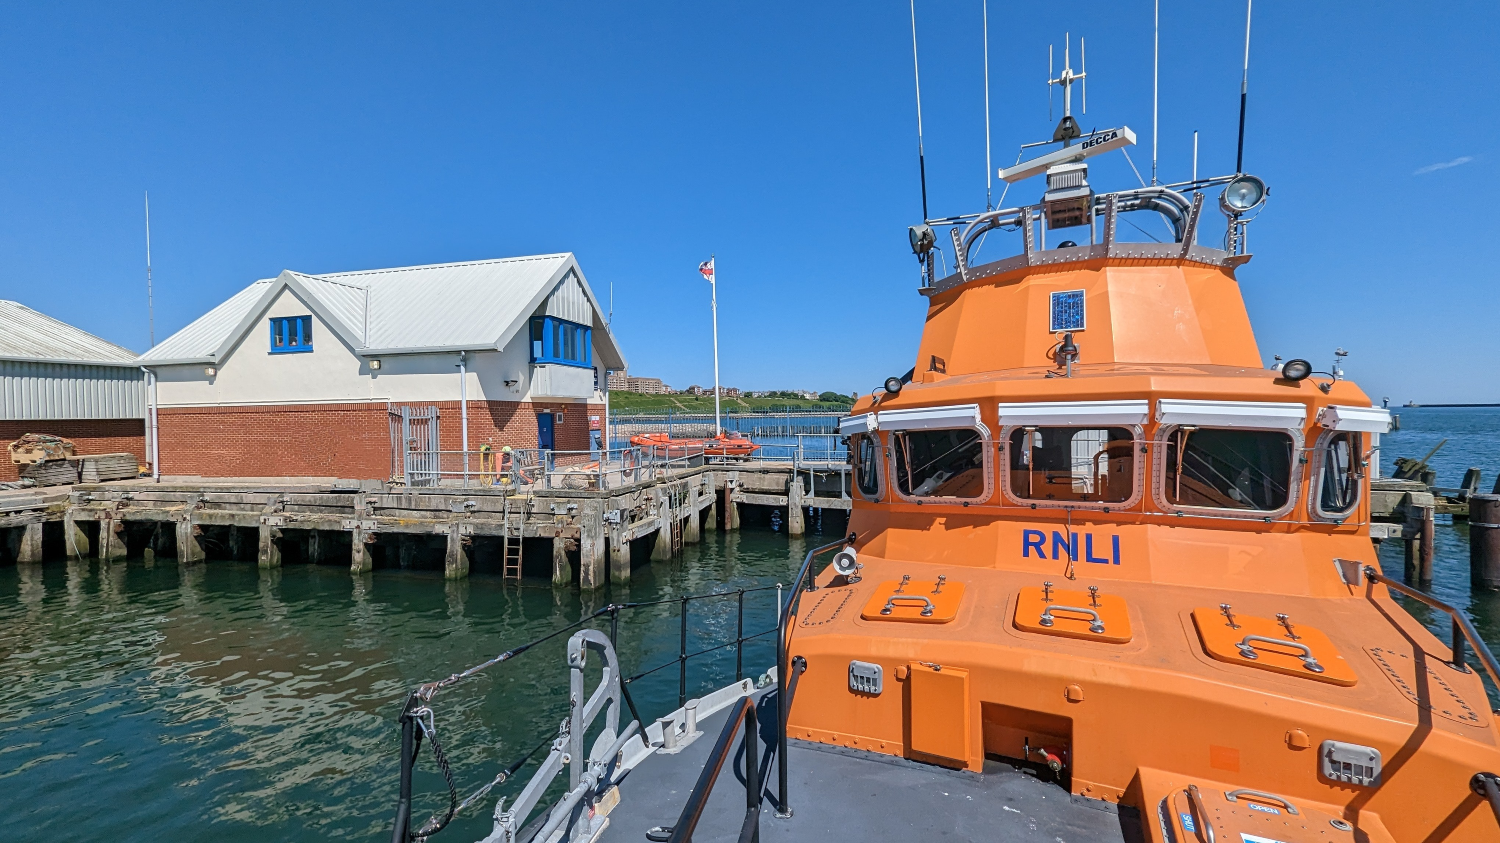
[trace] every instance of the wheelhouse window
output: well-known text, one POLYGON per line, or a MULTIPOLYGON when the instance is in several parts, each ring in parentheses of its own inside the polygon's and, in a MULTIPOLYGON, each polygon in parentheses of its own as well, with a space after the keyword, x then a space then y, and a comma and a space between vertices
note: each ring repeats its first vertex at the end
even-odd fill
POLYGON ((592 366, 592 355, 591 328, 553 317, 534 317, 531 323, 531 358, 533 363, 550 363, 583 367, 592 366))
POLYGON ((1204 428, 1184 425, 1168 431, 1164 464, 1163 497, 1168 504, 1176 506, 1272 512, 1284 508, 1290 499, 1295 442, 1290 434, 1280 431, 1204 428))
POLYGON ((851 451, 853 457, 856 485, 863 496, 876 501, 880 496, 879 466, 880 462, 880 441, 875 433, 856 434, 853 440, 851 451))
POLYGON ((270 353, 284 353, 311 352, 313 348, 312 316, 277 317, 270 319, 270 353))
POLYGON ((1117 503, 1129 500, 1134 492, 1136 450, 1133 431, 1122 427, 1094 428, 1070 427, 1018 427, 1009 434, 1009 492, 1020 500, 1043 501, 1117 503))
POLYGON ((1345 515, 1352 511, 1358 502, 1364 473, 1361 435, 1356 432, 1336 432, 1325 437, 1319 448, 1319 479, 1317 493, 1317 510, 1319 515, 1337 517, 1345 515))
POLYGON ((894 431, 891 435, 897 488, 902 495, 915 498, 981 499, 986 493, 984 443, 979 431, 972 429, 894 431))

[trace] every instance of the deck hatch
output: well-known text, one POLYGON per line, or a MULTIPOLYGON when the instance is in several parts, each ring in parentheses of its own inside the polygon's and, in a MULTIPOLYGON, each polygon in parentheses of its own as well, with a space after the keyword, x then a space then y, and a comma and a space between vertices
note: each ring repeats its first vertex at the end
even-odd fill
POLYGON ((890 621, 916 623, 948 623, 954 619, 963 598, 965 587, 962 582, 949 582, 944 575, 935 580, 913 580, 907 575, 901 581, 889 580, 879 584, 862 610, 861 617, 867 621, 890 621))
POLYGON ((1192 617, 1205 651, 1215 660, 1346 687, 1356 685, 1357 675, 1325 633, 1316 628, 1297 622, 1284 615, 1274 619, 1253 616, 1235 612, 1226 604, 1216 608, 1200 607, 1193 610, 1192 617))
POLYGON ((1018 597, 1013 623, 1016 628, 1022 631, 1115 644, 1128 643, 1133 637, 1126 600, 1118 595, 1050 588, 1050 583, 1045 586, 1022 588, 1018 597))

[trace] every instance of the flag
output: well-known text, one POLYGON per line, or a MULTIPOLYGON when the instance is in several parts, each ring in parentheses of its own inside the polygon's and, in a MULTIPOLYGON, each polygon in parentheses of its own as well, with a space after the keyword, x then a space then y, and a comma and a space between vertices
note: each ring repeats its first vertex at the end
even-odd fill
POLYGON ((706 280, 714 281, 714 259, 712 258, 708 261, 700 263, 698 270, 706 280))

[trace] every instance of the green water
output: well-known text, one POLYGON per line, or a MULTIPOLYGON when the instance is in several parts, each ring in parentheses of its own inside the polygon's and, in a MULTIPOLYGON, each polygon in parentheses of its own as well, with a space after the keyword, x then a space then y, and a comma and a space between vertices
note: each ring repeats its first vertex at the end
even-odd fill
MULTIPOLYGON (((0 811, 5 817, 4 840, 48 841, 370 839, 388 834, 396 787, 398 713, 408 688, 493 656, 612 602, 656 600, 789 580, 806 549, 824 540, 748 530, 708 535, 677 561, 638 567, 630 587, 587 596, 537 583, 516 584, 481 576, 447 584, 439 572, 386 570, 355 578, 344 567, 295 565, 264 573, 251 564, 221 561, 181 568, 172 560, 62 563, 0 569, 0 661, 11 693, 0 713, 0 811)), ((440 733, 464 791, 477 786, 556 729, 566 707, 565 635, 437 698, 440 733)), ((670 661, 680 648, 678 603, 626 614, 619 632, 621 660, 627 675, 670 661)), ((689 608, 690 652, 735 638, 735 600, 697 601, 689 608)), ((673 666, 631 686, 643 718, 677 707, 679 674, 673 666)), ((734 649, 694 660, 687 676, 690 696, 734 681, 734 649)), ((446 802, 429 755, 422 760, 417 822, 446 802)), ((746 595, 746 633, 774 626, 775 590, 746 595)), ((441 836, 454 840, 475 840, 490 830, 491 798, 441 836)), ((774 662, 772 637, 745 646, 744 672, 756 677, 774 662)))

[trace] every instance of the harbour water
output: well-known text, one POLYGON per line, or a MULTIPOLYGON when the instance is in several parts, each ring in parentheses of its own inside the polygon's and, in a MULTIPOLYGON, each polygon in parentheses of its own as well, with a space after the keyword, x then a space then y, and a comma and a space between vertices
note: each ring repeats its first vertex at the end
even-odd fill
MULTIPOLYGON (((667 600, 671 603, 622 615, 619 637, 622 668, 629 675, 675 660, 681 642, 678 597, 775 583, 788 578, 818 534, 795 539, 767 531, 712 532, 675 562, 640 567, 628 588, 592 595, 481 576, 446 584, 440 571, 384 571, 352 579, 345 566, 294 565, 264 574, 252 564, 214 561, 181 569, 174 561, 83 562, 0 568, 0 660, 11 696, 0 717, 0 809, 7 817, 4 839, 14 841, 216 840, 371 839, 380 835, 393 810, 397 764, 396 718, 408 689, 497 655, 613 602, 667 600)), ((565 635, 437 698, 439 734, 464 792, 475 788, 555 731, 566 710, 565 635)), ((735 599, 691 603, 688 650, 694 653, 736 638, 735 599)), ((674 665, 632 685, 634 699, 646 719, 677 707, 679 676, 674 665)), ((733 646, 688 662, 689 696, 734 680, 733 646)), ((425 750, 417 784, 420 818, 446 805, 442 781, 425 750)), ((745 595, 745 634, 773 627, 776 590, 745 595)), ((476 839, 488 832, 491 799, 443 833, 448 840, 476 839)), ((746 675, 758 676, 775 661, 771 636, 748 642, 742 659, 746 675)))
MULTIPOLYGON (((387 570, 352 578, 344 566, 289 565, 273 573, 230 561, 181 568, 174 561, 79 562, 0 568, 0 663, 12 693, 0 716, 0 808, 7 820, 4 839, 101 841, 216 839, 216 843, 313 838, 371 839, 384 834, 395 792, 396 716, 411 685, 443 676, 555 629, 613 601, 669 601, 623 617, 618 641, 627 675, 672 662, 680 648, 680 596, 785 582, 807 549, 833 535, 791 539, 779 532, 707 533, 677 561, 638 568, 631 585, 592 596, 480 575, 445 584, 440 571, 387 570)), ((554 732, 565 708, 562 637, 437 698, 438 726, 463 794, 554 732)), ((1500 468, 1500 410, 1402 409, 1402 430, 1385 436, 1381 461, 1387 474, 1396 456, 1422 456, 1444 436, 1451 440, 1435 458, 1440 484, 1455 485, 1470 465, 1484 469, 1486 491, 1500 468)), ((1500 594, 1470 594, 1466 528, 1462 523, 1439 528, 1433 593, 1465 609, 1492 646, 1500 645, 1500 594)), ((691 603, 688 651, 705 650, 735 638, 735 600, 691 603)), ((647 719, 677 706, 679 677, 674 666, 633 684, 634 698, 647 719)), ((689 662, 689 695, 729 683, 736 673, 734 647, 689 662)), ((442 781, 426 753, 418 770, 419 819, 444 806, 442 781)), ((475 840, 489 829, 489 798, 443 834, 450 840, 475 840)), ((770 628, 776 591, 747 594, 745 632, 770 628)), ((769 637, 745 645, 744 673, 759 676, 774 660, 769 637)), ((1386 571, 1401 571, 1401 543, 1391 541, 1380 552, 1386 571)), ((1447 620, 1412 604, 1438 635, 1447 636, 1447 620)))

